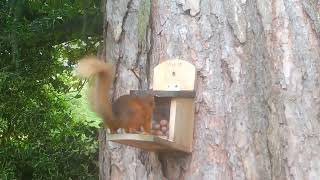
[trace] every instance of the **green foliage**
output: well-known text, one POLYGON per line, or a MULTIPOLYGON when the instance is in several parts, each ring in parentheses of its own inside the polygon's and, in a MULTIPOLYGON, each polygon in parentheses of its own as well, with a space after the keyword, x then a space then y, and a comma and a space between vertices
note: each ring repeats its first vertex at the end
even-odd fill
POLYGON ((95 53, 101 38, 100 31, 102 21, 99 1, 51 0, 2 0, 0 4, 0 116, 0 179, 17 179, 33 177, 35 179, 97 179, 97 128, 100 122, 95 115, 88 110, 83 92, 84 83, 73 76, 72 71, 77 59, 87 54, 95 53))

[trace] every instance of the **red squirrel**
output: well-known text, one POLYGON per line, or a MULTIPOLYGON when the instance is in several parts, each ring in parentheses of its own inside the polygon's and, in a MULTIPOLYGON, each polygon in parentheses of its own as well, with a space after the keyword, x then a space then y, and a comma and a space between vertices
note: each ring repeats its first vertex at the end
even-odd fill
POLYGON ((149 95, 144 96, 126 95, 120 96, 112 105, 107 95, 112 85, 113 79, 113 68, 112 64, 103 62, 96 57, 91 57, 84 58, 79 61, 77 71, 79 77, 86 78, 93 77, 94 79, 93 85, 89 89, 88 100, 91 108, 95 113, 103 119, 104 124, 105 128, 109 128, 111 133, 116 133, 119 128, 123 128, 126 133, 130 133, 135 132, 140 130, 141 126, 143 127, 145 133, 150 133, 151 129, 151 120, 155 104, 153 96, 149 95))

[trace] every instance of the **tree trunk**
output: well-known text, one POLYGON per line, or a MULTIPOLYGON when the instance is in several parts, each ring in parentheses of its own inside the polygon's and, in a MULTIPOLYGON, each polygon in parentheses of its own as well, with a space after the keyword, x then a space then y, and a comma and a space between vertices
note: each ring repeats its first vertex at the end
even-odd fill
POLYGON ((130 89, 149 89, 152 79, 152 69, 161 61, 172 58, 178 58, 189 61, 196 66, 197 72, 196 86, 194 139, 192 156, 181 153, 150 153, 134 148, 105 141, 106 134, 100 132, 100 179, 157 179, 189 179, 193 180, 198 179, 251 179, 263 180, 274 179, 302 179, 317 180, 320 176, 320 1, 315 0, 175 0, 167 1, 153 0, 129 0, 113 1, 107 0, 104 31, 106 58, 114 62, 117 75, 114 84, 113 97, 128 93, 130 89))

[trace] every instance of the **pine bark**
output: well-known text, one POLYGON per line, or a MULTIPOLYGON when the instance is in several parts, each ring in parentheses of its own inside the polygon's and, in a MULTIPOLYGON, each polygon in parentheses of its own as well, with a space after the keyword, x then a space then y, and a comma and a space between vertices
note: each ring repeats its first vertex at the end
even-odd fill
POLYGON ((106 0, 105 24, 104 31, 106 59, 113 62, 116 68, 116 77, 114 83, 113 98, 128 93, 132 89, 148 89, 152 83, 152 70, 158 63, 171 58, 179 58, 190 62, 195 65, 197 70, 195 108, 194 142, 192 156, 181 153, 150 153, 134 148, 105 141, 106 133, 100 132, 100 179, 152 179, 219 179, 223 180, 234 179, 255 179, 260 180, 277 179, 302 179, 315 180, 320 177, 320 2, 316 0, 176 0, 165 1, 155 0, 126 0, 116 1, 106 0))

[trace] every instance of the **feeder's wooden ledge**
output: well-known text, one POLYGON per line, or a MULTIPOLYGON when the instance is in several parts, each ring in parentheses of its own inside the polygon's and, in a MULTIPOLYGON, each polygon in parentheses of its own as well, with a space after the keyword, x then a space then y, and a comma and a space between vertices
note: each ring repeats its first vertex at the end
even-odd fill
POLYGON ((158 152, 163 151, 182 151, 187 153, 191 153, 191 149, 182 145, 176 143, 167 139, 152 135, 142 134, 107 134, 106 140, 110 141, 115 142, 122 144, 127 145, 134 147, 143 149, 147 151, 154 151, 158 152))

